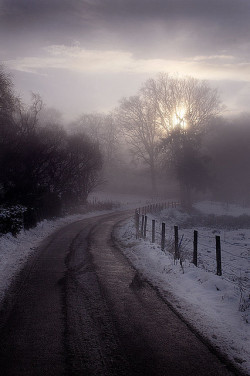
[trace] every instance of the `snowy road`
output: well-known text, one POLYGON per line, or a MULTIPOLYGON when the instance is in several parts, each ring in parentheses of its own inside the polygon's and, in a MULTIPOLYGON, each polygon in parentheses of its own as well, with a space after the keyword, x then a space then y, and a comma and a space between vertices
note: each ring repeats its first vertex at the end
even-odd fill
POLYGON ((15 292, 15 303, 10 310, 8 319, 0 332, 0 365, 1 375, 35 376, 44 375, 146 375, 177 376, 200 375, 232 375, 218 359, 171 310, 148 284, 142 280, 135 270, 113 243, 111 233, 115 224, 129 215, 125 211, 87 219, 73 223, 53 234, 42 243, 39 250, 22 274, 15 292))

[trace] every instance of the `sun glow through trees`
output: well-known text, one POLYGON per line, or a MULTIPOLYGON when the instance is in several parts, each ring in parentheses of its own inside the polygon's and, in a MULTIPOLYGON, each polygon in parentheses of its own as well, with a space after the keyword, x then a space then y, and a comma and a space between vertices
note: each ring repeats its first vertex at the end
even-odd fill
POLYGON ((186 128, 187 127, 186 114, 186 108, 184 106, 181 106, 177 107, 172 117, 173 127, 177 127, 178 126, 182 128, 186 128))

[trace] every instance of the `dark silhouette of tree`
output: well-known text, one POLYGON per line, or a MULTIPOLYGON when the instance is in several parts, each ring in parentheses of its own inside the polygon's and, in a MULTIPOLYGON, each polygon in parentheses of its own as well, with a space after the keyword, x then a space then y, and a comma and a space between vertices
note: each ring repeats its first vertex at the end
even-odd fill
POLYGON ((20 98, 16 104, 15 119, 16 125, 18 129, 19 134, 26 136, 35 132, 37 127, 39 124, 39 114, 43 108, 44 104, 42 99, 40 95, 32 92, 31 97, 31 102, 30 106, 28 106, 24 105, 20 98))
POLYGON ((206 81, 202 81, 191 77, 186 77, 182 78, 177 76, 172 76, 165 73, 160 73, 156 79, 150 79, 143 85, 142 90, 143 94, 149 101, 153 103, 157 113, 157 120, 161 128, 165 130, 166 137, 178 126, 185 130, 191 135, 195 135, 203 133, 214 118, 220 114, 223 108, 219 96, 217 89, 211 88, 206 81))
POLYGON ((1 140, 4 135, 4 131, 8 131, 8 126, 12 121, 12 117, 13 113, 15 110, 16 100, 17 100, 14 94, 12 81, 9 75, 5 72, 4 67, 0 65, 0 116, 1 136, 1 140))
POLYGON ((179 183, 180 191, 180 196, 182 201, 182 205, 187 209, 191 207, 192 203, 191 194, 192 190, 201 191, 206 191, 211 185, 211 177, 209 168, 210 162, 209 157, 200 150, 200 142, 195 143, 193 138, 189 138, 178 126, 169 136, 163 139, 160 146, 163 157, 163 165, 179 183))
POLYGON ((9 205, 20 204, 28 208, 28 222, 36 223, 36 217, 44 218, 60 214, 62 207, 67 208, 73 205, 77 205, 86 203, 88 195, 98 183, 99 173, 102 167, 102 158, 98 144, 82 133, 69 134, 60 124, 58 113, 50 110, 49 117, 42 118, 42 114, 46 113, 42 99, 38 94, 32 94, 31 104, 27 106, 23 104, 20 98, 16 98, 13 91, 13 86, 10 78, 1 67, 0 72, 0 204, 9 205))
POLYGON ((211 132, 205 136, 204 145, 206 147, 206 151, 210 159, 210 166, 213 173, 213 185, 210 184, 210 189, 213 194, 213 197, 217 200, 221 200, 225 202, 235 202, 250 205, 250 172, 249 168, 250 152, 250 114, 241 114, 229 120, 228 119, 216 124, 216 128, 211 132))
POLYGON ((180 186, 180 193, 182 204, 189 208, 191 204, 191 189, 200 189, 204 186, 203 182, 207 181, 209 178, 206 174, 205 162, 206 158, 201 154, 201 136, 208 131, 212 123, 222 110, 221 104, 217 90, 210 88, 206 82, 189 77, 184 78, 174 77, 167 74, 160 74, 157 79, 151 79, 146 82, 142 89, 143 94, 152 105, 156 112, 157 123, 163 132, 161 145, 166 167, 171 167, 174 172, 180 186))
POLYGON ((16 107, 17 98, 15 97, 14 92, 13 85, 10 77, 5 71, 4 67, 0 65, 0 202, 3 197, 5 188, 4 189, 5 171, 6 163, 8 154, 12 155, 16 142, 16 132, 17 132, 13 118, 16 107))
POLYGON ((82 134, 68 135, 62 128, 56 127, 39 128, 34 132, 19 138, 18 148, 13 153, 8 155, 8 160, 6 166, 6 171, 5 198, 10 201, 17 201, 28 206, 39 206, 39 202, 42 202, 44 207, 44 200, 52 196, 62 200, 62 205, 67 206, 85 203, 89 193, 93 190, 98 181, 98 174, 102 166, 101 154, 97 145, 90 141, 87 137, 82 134))
POLYGON ((72 204, 85 204, 89 194, 99 183, 99 173, 102 167, 102 156, 97 143, 90 141, 88 137, 80 133, 75 133, 75 134, 67 136, 65 147, 62 151, 62 153, 59 166, 57 166, 59 170, 59 178, 57 181, 57 185, 55 188, 66 202, 72 204))

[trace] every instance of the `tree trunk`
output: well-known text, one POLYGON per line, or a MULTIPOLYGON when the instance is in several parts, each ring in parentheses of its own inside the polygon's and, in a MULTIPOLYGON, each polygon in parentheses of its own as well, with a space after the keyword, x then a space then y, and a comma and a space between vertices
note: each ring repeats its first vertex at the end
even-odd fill
POLYGON ((156 177, 156 172, 154 163, 152 163, 150 164, 150 168, 151 184, 152 193, 153 195, 157 194, 157 190, 156 177))
POLYGON ((188 210, 190 210, 192 206, 191 191, 191 187, 187 184, 184 183, 180 181, 180 199, 182 207, 188 210))

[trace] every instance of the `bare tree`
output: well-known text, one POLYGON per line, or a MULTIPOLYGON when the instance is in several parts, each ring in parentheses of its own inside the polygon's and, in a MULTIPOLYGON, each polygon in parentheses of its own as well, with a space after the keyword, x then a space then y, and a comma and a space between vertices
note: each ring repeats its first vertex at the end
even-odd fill
POLYGON ((13 88, 13 84, 10 75, 6 73, 4 68, 1 64, 0 67, 0 117, 2 122, 3 117, 8 115, 12 113, 15 107, 15 101, 16 99, 14 95, 13 88))
POLYGON ((41 110, 38 115, 40 125, 43 127, 49 127, 50 125, 52 126, 59 125, 63 124, 63 114, 58 110, 52 107, 43 106, 41 110))
POLYGON ((160 73, 156 79, 149 79, 143 86, 141 90, 148 101, 153 102, 157 113, 157 118, 160 126, 164 129, 167 136, 179 126, 187 133, 196 135, 204 132, 211 121, 222 111, 223 107, 221 103, 217 89, 211 88, 206 81, 202 81, 191 77, 187 77, 181 78, 177 76, 171 76, 165 73, 160 73))
POLYGON ((15 111, 16 99, 14 92, 13 84, 10 76, 6 72, 4 67, 0 64, 0 202, 4 196, 5 167, 7 158, 7 154, 12 153, 14 146, 16 138, 16 131, 15 126, 13 120, 13 115, 15 111))
POLYGON ((101 134, 101 148, 104 152, 104 158, 106 165, 108 165, 112 167, 117 160, 120 141, 119 138, 119 130, 117 126, 114 117, 115 116, 111 113, 107 114, 105 114, 103 118, 103 124, 101 134))
POLYGON ((209 128, 209 126, 222 110, 221 104, 217 90, 210 88, 206 81, 201 81, 191 77, 181 78, 177 76, 171 76, 167 74, 159 74, 158 78, 148 80, 144 85, 141 90, 144 96, 152 105, 155 109, 156 113, 156 121, 158 125, 164 132, 163 141, 161 144, 165 165, 170 166, 174 172, 176 177, 179 182, 181 199, 183 204, 188 207, 191 205, 191 192, 192 188, 200 189, 202 185, 196 175, 205 176, 206 166, 200 161, 204 159, 200 153, 201 137, 209 128), (199 163, 196 162, 199 158, 199 163))
POLYGON ((100 143, 102 137, 101 136, 103 125, 104 115, 100 113, 83 113, 79 118, 74 124, 74 128, 79 132, 86 134, 88 137, 96 142, 100 143))
POLYGON ((13 135, 15 132, 13 121, 13 115, 15 111, 17 98, 14 94, 14 90, 12 81, 10 76, 6 72, 3 66, 0 65, 0 139, 1 149, 6 144, 10 145, 13 140, 13 135))
POLYGON ((99 183, 99 173, 102 167, 102 157, 99 149, 99 145, 90 140, 88 137, 81 133, 76 133, 72 135, 68 135, 64 153, 64 158, 61 159, 61 163, 59 171, 60 179, 60 185, 62 196, 65 200, 72 204, 84 204, 86 201, 89 194, 99 183))
POLYGON ((159 141, 160 131, 157 119, 157 113, 153 102, 149 100, 142 95, 139 95, 122 99, 120 106, 117 111, 117 120, 131 148, 131 151, 136 158, 144 162, 149 168, 150 170, 152 189, 154 193, 156 190, 156 167, 159 151, 157 146, 159 141))
POLYGON ((44 104, 42 99, 40 95, 36 93, 31 93, 31 104, 28 106, 26 105, 19 99, 16 104, 15 122, 20 134, 25 135, 29 134, 35 131, 35 130, 39 123, 39 114, 44 107, 44 104))
POLYGON ((16 98, 13 93, 12 81, 0 68, 0 201, 5 204, 13 204, 18 203, 37 210, 43 209, 46 215, 59 214, 58 210, 62 203, 84 203, 89 193, 97 184, 99 172, 102 166, 102 160, 98 145, 83 134, 70 134, 65 131, 60 124, 60 115, 54 111, 50 112, 49 116, 42 118, 42 111, 44 107, 42 98, 37 94, 32 94, 32 100, 30 105, 25 105, 20 98, 16 98))
POLYGON ((103 160, 102 177, 102 182, 112 182, 116 173, 117 168, 119 164, 120 158, 120 144, 119 129, 115 121, 113 113, 106 114, 104 113, 92 113, 88 114, 82 114, 81 116, 75 124, 75 127, 78 133, 82 133, 88 136, 92 142, 99 144, 100 151, 101 151, 103 160))

